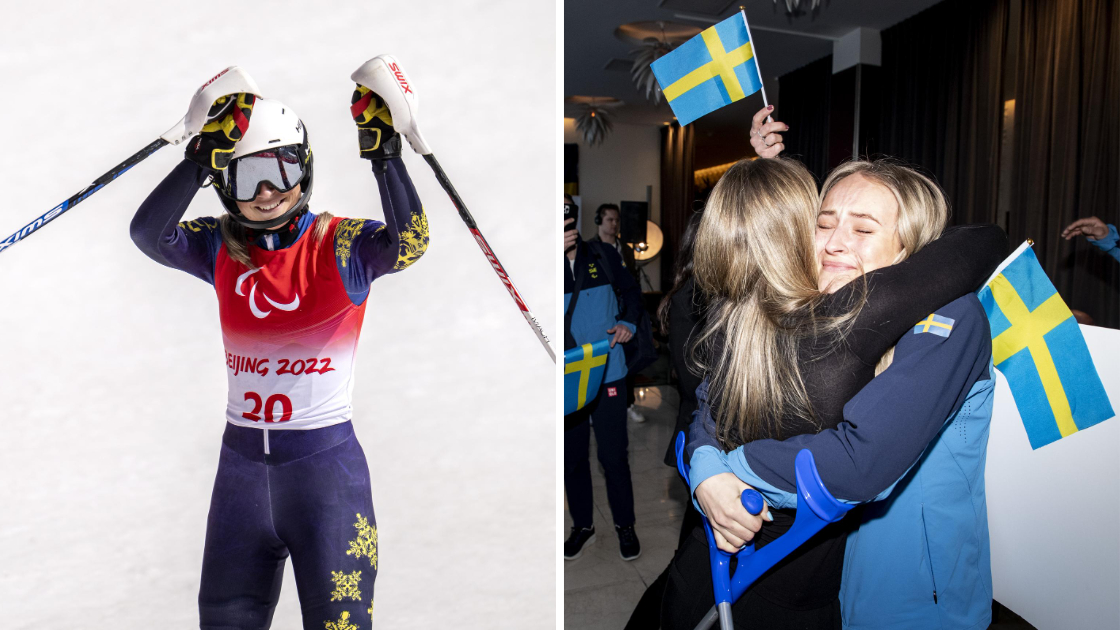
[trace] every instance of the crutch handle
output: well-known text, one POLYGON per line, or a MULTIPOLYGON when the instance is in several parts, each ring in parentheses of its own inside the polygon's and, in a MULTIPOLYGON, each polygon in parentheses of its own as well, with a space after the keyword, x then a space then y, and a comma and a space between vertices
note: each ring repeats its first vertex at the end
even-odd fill
POLYGON ((746 488, 741 495, 741 503, 746 510, 753 515, 757 515, 761 513, 764 507, 764 499, 759 492, 751 488, 746 488))
MULTIPOLYGON (((750 543, 734 555, 738 559, 734 575, 730 575, 730 560, 732 556, 718 549, 707 517, 702 518, 708 541, 713 587, 716 604, 698 625, 696 630, 707 630, 718 619, 723 629, 732 625, 730 605, 740 597, 755 580, 829 523, 841 519, 852 506, 836 499, 828 491, 821 479, 810 451, 803 448, 796 457, 795 472, 797 484, 798 508, 793 527, 756 553, 754 543, 750 543)), ((757 515, 764 508, 764 499, 756 490, 748 489, 741 494, 741 502, 748 511, 757 515)), ((675 447, 679 472, 688 484, 690 468, 684 461, 685 434, 682 430, 676 438, 675 447)))

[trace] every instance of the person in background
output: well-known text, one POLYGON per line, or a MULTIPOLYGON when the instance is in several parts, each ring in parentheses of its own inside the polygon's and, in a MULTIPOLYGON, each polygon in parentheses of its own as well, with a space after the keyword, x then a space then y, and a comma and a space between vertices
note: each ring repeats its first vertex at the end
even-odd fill
POLYGON ((1096 216, 1076 220, 1062 231, 1061 236, 1068 241, 1079 235, 1086 236, 1089 242, 1099 248, 1107 254, 1120 261, 1120 236, 1115 225, 1107 224, 1096 216))
MULTIPOLYGON (((628 439, 625 408, 627 367, 622 344, 631 340, 637 328, 641 294, 629 273, 625 273, 621 258, 613 248, 598 242, 582 242, 575 227, 575 218, 567 218, 564 225, 565 315, 565 350, 610 337, 610 348, 602 384, 596 398, 581 409, 565 417, 564 456, 564 481, 573 527, 564 547, 565 560, 574 560, 580 556, 584 547, 594 541, 593 505, 589 455, 591 429, 595 431, 599 461, 603 466, 608 498, 623 560, 634 560, 640 556, 640 544, 636 535, 633 492, 628 457, 628 439)), ((564 199, 568 216, 575 212, 571 199, 564 199)))
MULTIPOLYGON (((634 255, 634 250, 620 240, 619 236, 621 227, 620 210, 616 204, 610 203, 604 203, 599 206, 596 212, 594 221, 597 227, 597 234, 587 241, 601 243, 611 247, 622 257, 623 265, 635 281, 640 291, 640 281, 634 255)), ((627 415, 631 421, 640 423, 645 421, 645 417, 635 409, 635 389, 634 378, 637 374, 629 374, 626 381, 627 393, 627 415)))
POLYGON ((624 265, 637 282, 637 269, 634 256, 634 250, 620 240, 621 222, 619 205, 611 203, 604 203, 599 206, 596 212, 594 221, 597 227, 597 234, 588 240, 592 242, 601 242, 614 248, 622 258, 624 265))

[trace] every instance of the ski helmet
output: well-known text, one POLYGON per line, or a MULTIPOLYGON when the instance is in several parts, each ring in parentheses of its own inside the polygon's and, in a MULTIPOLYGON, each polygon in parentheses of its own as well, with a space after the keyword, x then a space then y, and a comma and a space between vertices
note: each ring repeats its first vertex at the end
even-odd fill
POLYGON ((256 229, 269 229, 282 225, 305 211, 312 191, 313 177, 313 160, 305 126, 294 111, 277 100, 258 98, 254 106, 248 129, 236 145, 228 168, 213 177, 214 186, 224 207, 237 222, 246 227, 256 229), (293 189, 297 184, 301 185, 301 196, 283 215, 263 221, 253 221, 242 215, 236 201, 252 201, 265 181, 283 193, 293 189))

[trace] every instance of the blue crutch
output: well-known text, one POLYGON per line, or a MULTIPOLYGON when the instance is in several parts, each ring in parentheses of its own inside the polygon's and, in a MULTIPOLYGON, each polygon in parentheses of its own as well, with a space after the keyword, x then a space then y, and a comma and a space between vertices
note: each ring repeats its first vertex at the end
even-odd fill
MULTIPOLYGON (((828 492, 820 478, 811 452, 803 448, 795 458, 798 506, 794 524, 786 533, 756 552, 752 542, 733 555, 717 548, 708 519, 704 515, 703 522, 709 547, 714 593, 716 603, 696 626, 696 630, 708 630, 719 618, 721 630, 733 630, 731 605, 764 573, 828 524, 839 520, 853 506, 839 502, 828 492), (734 575, 730 575, 730 560, 733 556, 738 559, 734 575)), ((764 503, 761 494, 751 488, 742 493, 741 502, 751 515, 761 513, 764 503)), ((683 431, 677 435, 675 446, 678 470, 688 485, 690 467, 684 462, 685 435, 683 431)))

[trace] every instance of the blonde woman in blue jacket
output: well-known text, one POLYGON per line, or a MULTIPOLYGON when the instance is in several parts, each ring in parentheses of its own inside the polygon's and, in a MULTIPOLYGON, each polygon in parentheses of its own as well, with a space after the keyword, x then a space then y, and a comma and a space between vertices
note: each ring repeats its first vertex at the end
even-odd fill
MULTIPOLYGON (((847 518, 856 520, 846 542, 839 597, 844 629, 984 629, 990 624, 992 588, 984 486, 984 465, 994 389, 989 325, 976 295, 969 294, 941 307, 910 329, 891 351, 890 365, 844 406, 842 423, 818 433, 799 435, 783 440, 754 440, 726 454, 718 447, 705 384, 698 390, 699 410, 690 435, 692 490, 724 549, 730 551, 742 543, 736 524, 755 519, 727 497, 737 497, 744 483, 762 492, 772 509, 796 508, 794 457, 804 447, 813 452, 821 477, 835 497, 852 503, 878 501, 847 518)), ((830 177, 825 192, 844 177, 843 171, 830 177)), ((853 173, 865 168, 857 163, 846 166, 853 173)), ((908 254, 922 247, 911 243, 908 254)))

